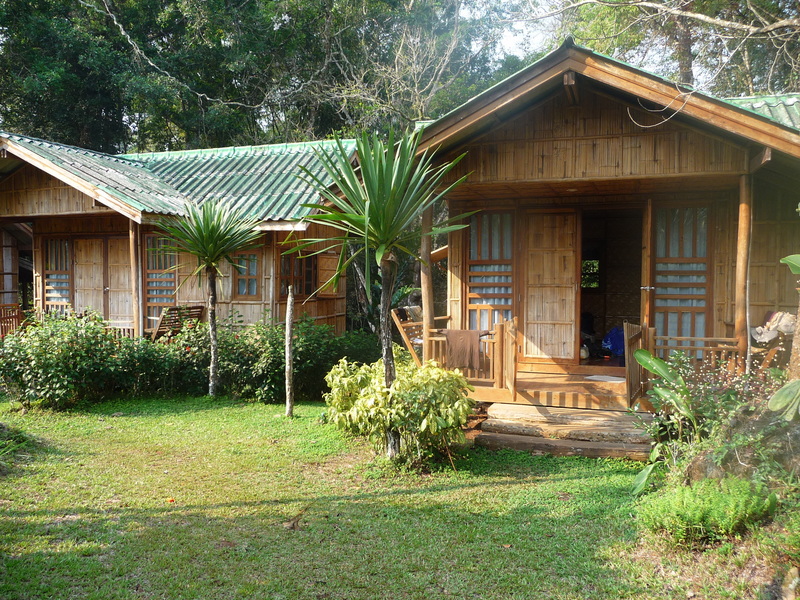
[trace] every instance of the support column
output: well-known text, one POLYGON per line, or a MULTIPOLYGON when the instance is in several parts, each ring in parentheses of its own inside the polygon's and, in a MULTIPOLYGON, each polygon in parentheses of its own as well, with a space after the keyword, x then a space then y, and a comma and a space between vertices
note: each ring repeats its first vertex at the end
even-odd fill
POLYGON ((740 357, 748 358, 749 354, 748 301, 749 264, 752 217, 752 184, 750 175, 741 175, 739 183, 739 199, 737 244, 736 248, 734 334, 738 341, 737 344, 740 357))
POLYGON ((138 337, 143 335, 143 327, 141 310, 142 302, 141 284, 142 282, 140 243, 140 225, 132 220, 129 220, 129 246, 131 273, 131 285, 133 320, 134 335, 138 337))
POLYGON ((423 341, 423 362, 432 359, 432 350, 430 338, 430 331, 434 326, 434 312, 433 283, 431 269, 432 238, 429 234, 432 228, 433 220, 433 208, 430 207, 423 212, 422 219, 422 234, 420 246, 420 281, 422 297, 423 341))

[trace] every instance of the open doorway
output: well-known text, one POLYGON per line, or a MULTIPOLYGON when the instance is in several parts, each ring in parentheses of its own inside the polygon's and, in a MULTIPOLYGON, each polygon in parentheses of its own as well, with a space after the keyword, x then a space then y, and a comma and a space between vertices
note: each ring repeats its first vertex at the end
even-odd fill
POLYGON ((604 367, 624 367, 624 340, 622 328, 624 322, 640 323, 642 254, 642 212, 636 209, 584 211, 582 217, 580 309, 581 365, 604 367))

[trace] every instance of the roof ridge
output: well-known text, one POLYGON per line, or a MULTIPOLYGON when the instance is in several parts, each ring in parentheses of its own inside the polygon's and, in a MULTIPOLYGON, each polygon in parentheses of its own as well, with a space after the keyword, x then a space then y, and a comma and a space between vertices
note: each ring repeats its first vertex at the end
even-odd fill
MULTIPOLYGON (((303 142, 291 142, 272 144, 237 146, 230 146, 214 148, 137 153, 129 153, 118 155, 127 159, 146 161, 155 158, 163 160, 188 158, 202 156, 225 156, 258 154, 267 155, 280 155, 294 152, 301 153, 312 149, 316 146, 333 144, 335 140, 314 140, 303 142)), ((356 143, 351 139, 339 140, 346 145, 356 143)))
POLYGON ((27 135, 9 132, 0 130, 0 136, 8 137, 11 141, 15 139, 29 143, 35 143, 45 147, 57 147, 66 151, 71 151, 85 155, 90 155, 117 162, 127 163, 135 160, 128 157, 122 154, 114 155, 99 151, 48 140, 27 135))
POLYGON ((730 97, 722 98, 727 101, 754 101, 770 99, 791 98, 800 99, 800 92, 787 92, 789 93, 775 94, 765 94, 746 96, 730 97))

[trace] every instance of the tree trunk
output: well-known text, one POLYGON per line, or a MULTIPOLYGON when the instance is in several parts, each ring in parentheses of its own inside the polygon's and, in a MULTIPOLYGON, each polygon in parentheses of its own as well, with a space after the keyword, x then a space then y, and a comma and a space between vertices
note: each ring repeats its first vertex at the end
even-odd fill
POLYGON ((219 360, 218 351, 217 326, 216 316, 217 294, 217 288, 216 284, 217 274, 215 269, 208 267, 207 272, 209 289, 208 294, 210 356, 209 377, 209 396, 215 396, 217 389, 219 376, 218 371, 219 360))
MULTIPOLYGON (((381 277, 380 320, 380 336, 386 389, 390 389, 396 377, 396 372, 392 345, 391 324, 390 316, 391 304, 397 269, 397 264, 394 255, 385 255, 380 263, 381 277)), ((400 454, 400 436, 397 430, 387 430, 386 450, 388 459, 395 459, 400 454)))
POLYGON ((294 305, 293 286, 289 285, 287 289, 286 319, 285 322, 285 382, 286 402, 285 417, 293 418, 294 397, 293 392, 293 329, 294 305))

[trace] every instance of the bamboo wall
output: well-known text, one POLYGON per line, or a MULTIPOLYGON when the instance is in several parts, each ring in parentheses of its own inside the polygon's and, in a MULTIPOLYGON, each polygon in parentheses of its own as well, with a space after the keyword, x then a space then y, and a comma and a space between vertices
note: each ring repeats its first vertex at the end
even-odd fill
POLYGON ((562 92, 468 145, 458 149, 458 154, 467 151, 465 159, 452 171, 451 180, 469 173, 469 184, 508 181, 559 180, 625 177, 638 177, 745 172, 747 156, 742 147, 672 121, 648 129, 640 126, 656 124, 662 120, 662 113, 650 113, 638 107, 631 107, 585 88, 581 90, 579 103, 571 106, 562 92))
POLYGON ((796 314, 798 307, 797 276, 793 275, 786 265, 779 263, 780 259, 789 255, 800 253, 800 216, 797 211, 800 200, 800 192, 773 184, 765 177, 756 180, 754 201, 750 269, 750 319, 752 326, 763 325, 765 314, 774 311, 786 311, 796 314))
POLYGON ((90 197, 35 167, 26 164, 0 183, 0 218, 27 217, 61 215, 78 215, 112 213, 111 209, 96 203, 90 197))

